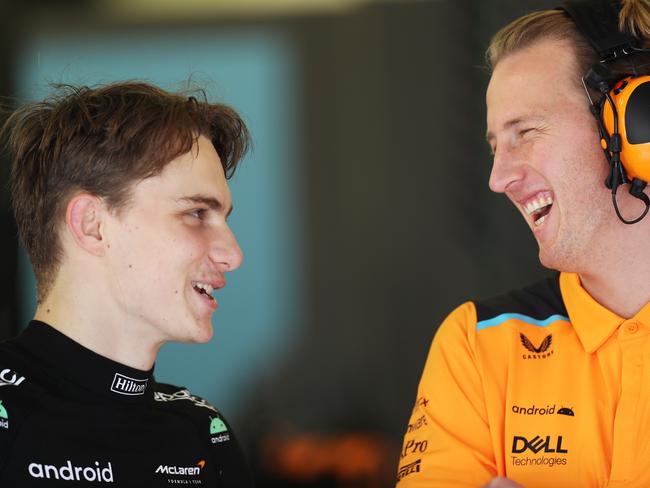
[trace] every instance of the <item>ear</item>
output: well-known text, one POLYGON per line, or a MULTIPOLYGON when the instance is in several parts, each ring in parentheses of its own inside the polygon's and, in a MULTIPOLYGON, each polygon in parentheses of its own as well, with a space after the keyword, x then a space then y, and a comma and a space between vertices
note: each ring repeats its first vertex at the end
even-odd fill
POLYGON ((78 246, 93 255, 100 256, 104 254, 105 241, 103 237, 104 224, 104 220, 106 213, 102 200, 96 196, 86 193, 79 193, 72 198, 67 205, 65 219, 66 226, 71 235, 78 246))

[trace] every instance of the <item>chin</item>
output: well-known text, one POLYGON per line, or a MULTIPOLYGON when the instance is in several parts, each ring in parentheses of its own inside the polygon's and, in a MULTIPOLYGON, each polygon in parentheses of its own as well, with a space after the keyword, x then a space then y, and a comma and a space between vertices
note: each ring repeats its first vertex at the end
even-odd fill
POLYGON ((562 261, 561 256, 558 256, 558 250, 549 245, 543 245, 538 241, 539 250, 538 253, 538 258, 541 264, 545 267, 549 269, 558 269, 559 261, 562 261))
POLYGON ((566 269, 562 268, 562 266, 558 264, 554 261, 545 259, 540 254, 539 259, 541 265, 546 268, 551 270, 560 271, 567 271, 566 269))
POLYGON ((544 250, 540 249, 538 256, 540 262, 543 267, 553 270, 558 270, 560 269, 558 264, 557 259, 555 259, 546 252, 544 250))
POLYGON ((206 324, 199 323, 195 325, 198 327, 193 331, 195 332, 189 342, 198 343, 207 343, 212 339, 214 332, 211 321, 206 324))
POLYGON ((553 249, 545 249, 540 247, 538 256, 541 264, 546 268, 553 270, 565 272, 577 272, 579 267, 580 261, 577 256, 571 256, 570 253, 554 251, 553 249))
POLYGON ((172 342, 183 343, 190 343, 200 344, 209 342, 213 336, 213 329, 211 321, 197 320, 189 323, 182 324, 174 331, 170 334, 168 340, 172 342))

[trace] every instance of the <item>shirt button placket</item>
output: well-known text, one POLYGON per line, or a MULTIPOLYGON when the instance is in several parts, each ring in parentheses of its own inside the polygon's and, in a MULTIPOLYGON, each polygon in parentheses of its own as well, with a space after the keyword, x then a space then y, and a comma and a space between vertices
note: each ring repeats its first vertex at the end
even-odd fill
POLYGON ((635 322, 628 322, 625 326, 625 330, 627 334, 631 335, 635 334, 638 330, 639 329, 639 325, 635 322))
POLYGON ((614 423, 614 447, 611 476, 612 481, 629 479, 636 461, 630 454, 631 447, 636 445, 639 428, 639 406, 643 368, 643 356, 646 340, 639 340, 644 334, 639 334, 640 326, 636 321, 630 321, 622 324, 618 337, 621 354, 621 393, 614 423))

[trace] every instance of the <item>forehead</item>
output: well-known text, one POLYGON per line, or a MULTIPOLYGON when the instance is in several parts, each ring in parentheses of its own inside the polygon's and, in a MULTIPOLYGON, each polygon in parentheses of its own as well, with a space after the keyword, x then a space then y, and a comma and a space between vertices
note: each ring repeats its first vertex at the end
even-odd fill
POLYGON ((218 199, 227 207, 230 203, 230 193, 220 159, 211 141, 204 136, 200 136, 197 143, 191 150, 168 163, 160 174, 146 179, 137 184, 135 190, 135 199, 150 198, 178 199, 191 195, 199 194, 218 199))
POLYGON ((576 72, 574 51, 568 42, 548 39, 536 42, 530 46, 510 54, 501 60, 494 70, 486 94, 486 100, 488 112, 488 126, 499 125, 505 121, 522 116, 527 111, 536 111, 539 116, 546 112, 551 113, 569 105, 584 106, 586 99, 580 84, 580 77, 576 72))

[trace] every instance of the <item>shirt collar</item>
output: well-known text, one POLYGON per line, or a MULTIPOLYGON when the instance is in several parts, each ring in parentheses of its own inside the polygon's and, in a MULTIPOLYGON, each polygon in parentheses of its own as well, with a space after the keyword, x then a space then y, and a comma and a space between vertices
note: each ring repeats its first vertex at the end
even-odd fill
MULTIPOLYGON (((578 274, 562 272, 560 276, 560 287, 562 296, 571 322, 586 352, 592 353, 605 343, 626 319, 611 311, 596 301, 582 286, 578 274)), ((631 319, 640 322, 645 325, 650 325, 650 303, 648 303, 631 319)))
POLYGON ((108 399, 136 403, 145 402, 153 399, 154 382, 153 377, 153 370, 143 371, 121 364, 98 354, 86 348, 47 324, 33 320, 15 341, 37 359, 41 361, 48 371, 55 375, 54 380, 64 389, 67 381, 108 399))

